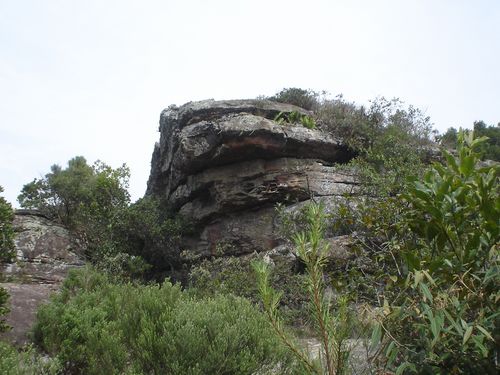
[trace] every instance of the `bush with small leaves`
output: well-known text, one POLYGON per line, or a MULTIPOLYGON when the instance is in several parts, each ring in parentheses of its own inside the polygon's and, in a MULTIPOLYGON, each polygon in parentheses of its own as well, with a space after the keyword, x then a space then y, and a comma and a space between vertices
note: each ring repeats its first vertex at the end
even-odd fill
POLYGON ((60 374, 61 366, 59 362, 55 359, 43 357, 39 354, 36 351, 32 346, 19 350, 8 344, 0 341, 0 374, 5 375, 53 375, 60 374))
POLYGON ((199 299, 183 292, 179 286, 166 282, 160 285, 144 285, 117 283, 105 275, 89 269, 71 272, 60 293, 38 311, 34 334, 36 342, 49 354, 56 357, 64 364, 66 372, 77 374, 135 374, 139 373, 158 374, 235 374, 268 373, 278 368, 282 374, 293 373, 294 365, 292 359, 269 330, 267 320, 247 301, 237 297, 221 296, 199 299))

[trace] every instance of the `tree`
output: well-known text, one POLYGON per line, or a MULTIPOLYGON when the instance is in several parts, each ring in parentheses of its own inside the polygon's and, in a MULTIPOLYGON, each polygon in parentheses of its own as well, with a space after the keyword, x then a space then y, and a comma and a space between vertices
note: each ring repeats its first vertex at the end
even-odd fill
MULTIPOLYGON (((475 121, 473 126, 474 136, 478 138, 487 137, 484 142, 477 146, 477 150, 483 160, 489 160, 500 161, 500 123, 495 126, 489 126, 483 121, 475 121)), ((449 149, 456 149, 458 140, 458 130, 452 127, 443 134, 437 137, 438 140, 441 145, 449 149)))
POLYGON ((447 129, 447 131, 443 134, 438 136, 437 139, 441 145, 449 149, 455 149, 458 141, 458 130, 453 127, 451 127, 447 129))
POLYGON ((76 234, 77 234, 87 247, 88 256, 92 257, 101 252, 110 253, 113 229, 117 215, 128 206, 130 199, 127 189, 129 176, 129 168, 125 165, 115 169, 100 161, 96 161, 93 165, 88 165, 85 158, 81 156, 77 156, 69 161, 67 168, 63 169, 58 165, 53 165, 50 172, 40 179, 36 179, 24 186, 18 198, 21 207, 37 209, 49 217, 65 225, 76 234))
MULTIPOLYGON (((12 226, 12 222, 14 218, 14 215, 12 207, 3 197, 0 197, 0 262, 6 262, 10 261, 14 254, 13 253, 14 245, 13 241, 14 235, 14 231, 12 226)), ((3 192, 3 188, 0 185, 0 193, 3 192)))
MULTIPOLYGON (((13 244, 14 232, 12 226, 14 215, 11 205, 2 197, 0 197, 0 263, 10 261, 14 255, 13 251, 14 249, 14 242, 13 244)), ((0 288, 0 333, 8 328, 1 317, 7 313, 8 309, 6 306, 8 295, 5 289, 0 288)), ((0 193, 4 191, 0 185, 0 193)))
POLYGON ((77 229, 79 224, 89 215, 93 216, 104 215, 104 218, 108 218, 114 208, 126 206, 129 202, 129 195, 127 191, 129 174, 129 169, 124 165, 118 169, 113 169, 101 161, 96 161, 92 166, 88 165, 85 158, 81 156, 77 156, 69 161, 67 169, 63 169, 58 165, 53 165, 50 172, 41 179, 35 179, 24 186, 18 198, 21 207, 38 209, 51 218, 57 220, 73 229, 77 229))

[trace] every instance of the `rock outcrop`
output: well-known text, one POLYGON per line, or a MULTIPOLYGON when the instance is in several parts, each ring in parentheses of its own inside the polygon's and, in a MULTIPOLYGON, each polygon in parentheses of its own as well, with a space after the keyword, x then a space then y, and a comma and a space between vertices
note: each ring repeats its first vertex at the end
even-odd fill
POLYGON ((28 333, 34 321, 37 307, 48 299, 51 294, 57 290, 71 268, 79 267, 84 264, 80 255, 80 248, 76 240, 67 229, 51 221, 36 211, 24 210, 17 210, 14 220, 13 225, 16 234, 14 239, 16 258, 13 263, 0 264, 1 286, 7 290, 10 296, 9 302, 10 312, 6 318, 6 323, 13 328, 2 335, 15 344, 20 346, 28 341, 28 333))
POLYGON ((295 112, 307 116, 312 115, 300 107, 263 100, 242 100, 220 101, 209 100, 189 103, 179 107, 172 106, 162 112, 160 120, 160 141, 155 145, 147 194, 165 199, 173 210, 183 215, 194 224, 197 234, 184 242, 194 254, 201 257, 218 255, 241 254, 272 249, 282 242, 277 230, 275 204, 280 203, 292 209, 315 196, 330 202, 347 195, 357 193, 359 185, 354 173, 340 166, 354 157, 353 152, 339 139, 319 130, 306 128, 299 123, 292 124, 275 121, 277 115, 295 112))

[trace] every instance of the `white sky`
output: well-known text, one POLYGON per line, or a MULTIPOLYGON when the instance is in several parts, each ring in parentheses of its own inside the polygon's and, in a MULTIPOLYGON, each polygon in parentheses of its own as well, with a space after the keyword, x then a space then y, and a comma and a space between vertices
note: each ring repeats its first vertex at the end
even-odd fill
POLYGON ((42 1, 0 0, 0 184, 6 190, 3 196, 13 203, 24 184, 47 173, 51 164, 65 165, 72 156, 83 155, 90 162, 100 159, 115 167, 125 163, 132 169, 131 193, 134 200, 142 196, 145 190, 161 110, 168 105, 209 98, 222 99, 250 98, 261 94, 270 95, 285 87, 297 87, 328 91, 334 95, 342 93, 346 99, 364 103, 377 96, 397 97, 424 110, 442 132, 449 126, 471 127, 473 121, 481 119, 490 125, 500 122, 500 1, 473 0, 317 1, 268 1, 120 0, 46 0, 42 1))

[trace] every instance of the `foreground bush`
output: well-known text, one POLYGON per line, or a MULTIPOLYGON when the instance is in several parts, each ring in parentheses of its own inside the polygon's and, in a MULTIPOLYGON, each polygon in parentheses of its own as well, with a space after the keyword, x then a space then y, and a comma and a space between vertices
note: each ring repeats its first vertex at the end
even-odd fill
POLYGON ((241 374, 264 373, 281 366, 280 373, 286 373, 291 366, 290 358, 269 330, 267 321, 248 301, 236 297, 218 296, 206 299, 193 299, 182 292, 179 286, 166 282, 161 285, 143 286, 111 283, 106 275, 88 269, 71 273, 66 281, 60 294, 38 311, 38 320, 34 332, 36 342, 50 354, 58 358, 68 373, 84 374, 241 374))
POLYGON ((32 347, 28 347, 25 351, 20 351, 8 344, 0 341, 0 374, 5 375, 31 375, 35 374, 40 375, 46 375, 57 374, 60 369, 60 365, 57 360, 42 358, 32 347))
POLYGON ((435 164, 422 181, 415 181, 404 197, 410 206, 405 219, 409 229, 400 237, 405 273, 401 279, 403 289, 390 305, 385 303, 381 319, 373 334, 374 343, 383 339, 387 368, 397 368, 397 373, 442 374, 498 374, 499 365, 500 281, 499 253, 500 233, 498 224, 500 219, 499 176, 500 169, 497 165, 482 167, 479 161, 480 154, 476 151, 486 139, 473 139, 472 134, 460 133, 456 158, 445 152, 446 164, 435 164), (414 240, 407 234, 411 232, 415 236, 414 240))

